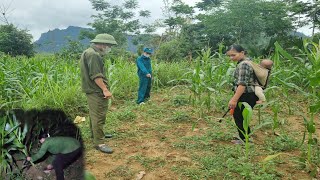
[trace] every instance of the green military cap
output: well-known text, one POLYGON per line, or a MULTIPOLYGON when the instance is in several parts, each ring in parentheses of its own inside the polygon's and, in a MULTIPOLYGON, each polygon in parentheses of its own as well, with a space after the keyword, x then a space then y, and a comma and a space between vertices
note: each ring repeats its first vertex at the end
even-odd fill
POLYGON ((116 42, 114 37, 112 35, 106 34, 100 34, 96 35, 95 39, 94 39, 89 42, 94 43, 101 43, 106 44, 117 45, 117 42, 116 42))

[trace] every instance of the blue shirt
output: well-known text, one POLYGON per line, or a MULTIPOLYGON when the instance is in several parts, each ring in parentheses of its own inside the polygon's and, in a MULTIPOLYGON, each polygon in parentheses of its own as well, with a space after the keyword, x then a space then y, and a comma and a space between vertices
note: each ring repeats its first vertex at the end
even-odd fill
POLYGON ((136 61, 137 66, 138 70, 137 72, 139 76, 146 76, 148 74, 152 74, 151 60, 150 58, 143 55, 139 57, 138 57, 136 61))

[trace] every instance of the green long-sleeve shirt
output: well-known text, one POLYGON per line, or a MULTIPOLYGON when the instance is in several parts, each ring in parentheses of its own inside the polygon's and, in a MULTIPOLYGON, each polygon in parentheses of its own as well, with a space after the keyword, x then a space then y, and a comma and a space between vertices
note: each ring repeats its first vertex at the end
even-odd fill
POLYGON ((50 152, 52 154, 66 154, 74 151, 80 147, 81 146, 79 141, 77 139, 70 137, 62 137, 56 136, 58 137, 52 137, 46 138, 40 149, 37 154, 33 155, 31 158, 32 162, 34 162, 38 160, 43 157, 46 153, 46 152, 50 152))
POLYGON ((104 66, 103 55, 102 57, 102 52, 93 45, 91 47, 84 51, 81 57, 80 62, 81 82, 82 86, 82 90, 83 92, 88 94, 93 93, 98 93, 103 94, 103 93, 100 87, 96 84, 94 80, 97 78, 102 78, 107 87, 108 86, 107 81, 106 74, 106 70, 104 66))

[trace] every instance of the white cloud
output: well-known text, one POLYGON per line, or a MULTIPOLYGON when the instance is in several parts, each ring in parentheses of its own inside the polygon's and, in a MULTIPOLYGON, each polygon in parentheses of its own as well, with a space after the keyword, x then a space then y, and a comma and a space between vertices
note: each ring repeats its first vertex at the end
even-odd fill
POLYGON ((29 1, 21 0, 4 0, 2 6, 9 7, 10 12, 7 16, 8 20, 12 23, 23 29, 28 29, 30 33, 34 36, 34 39, 38 39, 41 33, 57 28, 65 28, 71 25, 85 27, 91 21, 90 17, 94 12, 89 1, 85 0, 53 0, 37 0, 29 1))
MULTIPOLYGON (((10 12, 7 16, 9 21, 14 24, 23 29, 28 29, 30 33, 34 36, 34 39, 38 39, 42 33, 52 30, 56 28, 66 28, 71 25, 75 26, 86 27, 88 23, 92 22, 91 16, 96 12, 92 8, 90 0, 27 0, 2 0, 0 5, 4 7, 9 7, 10 12)), ((163 0, 138 0, 140 8, 146 10, 151 10, 151 18, 143 19, 142 20, 149 22, 162 18, 162 14, 163 0)), ((187 4, 193 5, 201 0, 184 0, 187 4)))
MULTIPOLYGON (((312 27, 310 26, 307 26, 297 29, 298 32, 301 32, 308 36, 311 36, 312 34, 312 27)), ((319 32, 319 30, 315 29, 315 33, 319 32)))
MULTIPOLYGON (((95 10, 92 9, 91 1, 87 0, 1 0, 0 7, 8 7, 9 9, 7 16, 8 20, 12 23, 23 29, 28 29, 33 36, 35 40, 39 38, 41 34, 50 30, 57 28, 66 28, 71 25, 73 26, 88 27, 88 23, 92 22, 91 15, 95 14, 95 10)), ((162 0, 138 0, 139 2, 140 9, 147 10, 151 10, 151 18, 141 19, 149 23, 162 18, 162 9, 164 5, 162 0)), ((182 1, 192 6, 201 1, 202 0, 184 0, 182 1)), ((312 33, 307 29, 302 27, 301 31, 308 35, 312 33)), ((118 1, 116 2, 118 3, 125 0, 118 1)))

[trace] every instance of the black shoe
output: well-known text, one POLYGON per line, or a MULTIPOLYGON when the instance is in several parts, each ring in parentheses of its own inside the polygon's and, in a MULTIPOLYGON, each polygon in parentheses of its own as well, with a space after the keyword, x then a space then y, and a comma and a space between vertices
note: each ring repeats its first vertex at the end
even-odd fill
POLYGON ((105 138, 112 138, 114 136, 111 134, 105 134, 105 138))
POLYGON ((113 150, 105 144, 100 145, 94 147, 96 148, 96 149, 104 153, 110 154, 113 153, 113 150))

